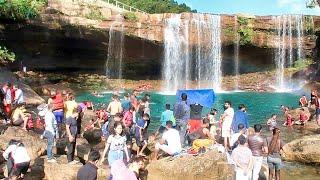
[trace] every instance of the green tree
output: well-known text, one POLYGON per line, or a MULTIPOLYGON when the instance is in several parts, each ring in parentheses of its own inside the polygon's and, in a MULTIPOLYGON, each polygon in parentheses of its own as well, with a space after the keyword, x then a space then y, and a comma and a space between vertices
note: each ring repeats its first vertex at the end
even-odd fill
POLYGON ((43 7, 47 4, 47 0, 0 0, 0 18, 3 18, 17 20, 22 20, 31 19, 37 17, 41 11, 43 7))
POLYGON ((7 51, 7 48, 3 46, 0 46, 0 66, 2 63, 2 65, 7 63, 9 62, 13 62, 15 59, 15 55, 14 53, 9 51, 8 49, 7 51))
POLYGON ((198 12, 195 10, 193 10, 184 3, 180 4, 173 0, 118 0, 124 3, 139 9, 145 11, 149 13, 173 13, 192 12, 198 12))

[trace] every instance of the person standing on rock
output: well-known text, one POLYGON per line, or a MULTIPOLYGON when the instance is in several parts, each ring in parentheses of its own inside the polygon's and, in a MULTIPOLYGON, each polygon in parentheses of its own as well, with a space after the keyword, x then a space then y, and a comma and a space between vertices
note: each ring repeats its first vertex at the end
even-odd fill
POLYGON ((230 149, 228 144, 230 143, 231 133, 231 128, 232 122, 234 115, 234 110, 231 105, 231 102, 229 101, 225 101, 224 106, 225 110, 223 114, 221 115, 220 119, 221 125, 222 123, 221 135, 224 139, 224 146, 226 150, 230 149))
POLYGON ((269 168, 269 179, 273 179, 275 173, 275 180, 280 180, 280 176, 281 162, 280 150, 282 149, 284 143, 283 142, 280 137, 280 129, 276 128, 274 130, 273 128, 273 133, 272 137, 268 137, 267 139, 268 149, 268 155, 267 160, 269 168))
POLYGON ((57 138, 61 138, 60 137, 62 130, 62 125, 64 117, 64 102, 62 94, 60 92, 56 92, 55 90, 53 91, 51 91, 51 98, 48 99, 48 104, 52 104, 53 106, 53 113, 55 116, 57 123, 58 129, 57 138))
POLYGON ((173 110, 175 121, 176 119, 177 129, 178 129, 180 134, 180 138, 182 146, 184 146, 186 141, 186 137, 187 125, 188 121, 190 118, 190 108, 187 103, 187 95, 186 93, 182 93, 181 96, 181 101, 176 103, 174 106, 174 110, 173 110))
POLYGON ((101 156, 98 150, 92 150, 89 154, 88 160, 85 165, 81 167, 78 171, 77 176, 77 180, 96 180, 97 178, 98 163, 101 156))
POLYGON ((246 139, 244 135, 240 135, 238 139, 238 145, 233 151, 231 155, 236 167, 236 180, 251 180, 251 176, 253 159, 252 153, 250 149, 246 146, 246 139))
POLYGON ((246 112, 246 108, 244 104, 240 104, 238 108, 238 111, 235 113, 232 124, 232 129, 233 133, 237 133, 239 132, 238 130, 238 126, 239 124, 243 124, 245 129, 244 130, 248 129, 249 128, 249 124, 248 117, 246 112))
POLYGON ((49 104, 46 110, 46 108, 43 110, 46 111, 45 114, 44 118, 45 122, 45 130, 43 136, 43 137, 47 139, 47 156, 48 162, 53 163, 57 162, 56 161, 53 156, 52 151, 54 144, 55 139, 57 130, 57 123, 54 115, 52 112, 53 108, 52 104, 49 104))
POLYGON ((16 85, 18 86, 14 86, 15 92, 14 100, 14 104, 20 104, 24 103, 24 94, 20 86, 21 85, 16 85))
POLYGON ((66 132, 68 137, 67 142, 67 159, 69 164, 75 164, 79 161, 75 161, 74 158, 75 149, 76 145, 77 132, 77 120, 78 114, 76 110, 75 110, 72 115, 67 118, 66 121, 66 132))
POLYGON ((259 176, 259 172, 260 172, 263 160, 263 154, 268 152, 268 149, 266 140, 261 135, 262 126, 259 124, 255 124, 254 126, 255 134, 250 136, 248 136, 248 145, 252 152, 253 156, 253 168, 252 179, 254 180, 258 180, 259 176))

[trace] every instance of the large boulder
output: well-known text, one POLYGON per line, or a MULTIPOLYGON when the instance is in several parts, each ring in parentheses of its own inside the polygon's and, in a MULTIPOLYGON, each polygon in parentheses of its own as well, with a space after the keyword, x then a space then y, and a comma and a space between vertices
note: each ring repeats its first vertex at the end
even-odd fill
POLYGON ((234 166, 227 164, 226 155, 218 152, 218 151, 213 150, 206 153, 195 156, 187 155, 183 155, 179 157, 171 157, 162 159, 151 163, 147 166, 148 174, 149 174, 148 179, 157 180, 191 180, 200 179, 204 180, 208 179, 220 179, 226 180, 234 178, 234 166))
POLYGON ((42 98, 29 86, 25 84, 21 81, 18 79, 16 75, 9 71, 4 68, 0 68, 0 84, 2 84, 6 82, 10 82, 14 84, 15 85, 20 85, 22 90, 24 93, 24 99, 27 104, 36 105, 37 105, 41 104, 45 102, 43 98, 42 98))
POLYGON ((12 139, 14 139, 22 141, 27 149, 29 155, 32 161, 33 161, 38 157, 43 154, 44 154, 47 145, 45 140, 40 139, 39 135, 31 131, 28 132, 23 130, 19 127, 8 127, 8 129, 3 133, 5 134, 0 135, 0 149, 4 149, 8 146, 8 142, 12 139))
MULTIPOLYGON (((82 167, 82 164, 80 163, 72 165, 68 164, 67 161, 66 155, 62 156, 61 156, 57 159, 57 163, 49 163, 44 157, 44 169, 45 179, 50 180, 55 180, 59 179, 64 180, 72 180, 76 179, 77 174, 78 170, 82 167)), ((98 179, 100 180, 107 179, 108 176, 109 178, 109 171, 108 169, 104 167, 105 168, 99 168, 97 174, 98 172, 98 179)))
POLYGON ((313 135, 309 136, 305 136, 299 139, 294 140, 291 142, 286 144, 283 148, 282 158, 287 161, 295 161, 305 163, 320 163, 320 151, 318 147, 320 146, 320 135, 313 135))

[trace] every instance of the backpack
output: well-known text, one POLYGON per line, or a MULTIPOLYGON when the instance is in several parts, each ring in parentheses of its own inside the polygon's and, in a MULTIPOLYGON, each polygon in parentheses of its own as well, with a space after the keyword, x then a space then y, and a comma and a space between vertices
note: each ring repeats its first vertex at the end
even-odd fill
POLYGON ((183 104, 182 103, 178 103, 180 104, 177 104, 177 106, 174 112, 174 115, 175 119, 180 119, 178 120, 182 119, 185 114, 185 109, 183 104))

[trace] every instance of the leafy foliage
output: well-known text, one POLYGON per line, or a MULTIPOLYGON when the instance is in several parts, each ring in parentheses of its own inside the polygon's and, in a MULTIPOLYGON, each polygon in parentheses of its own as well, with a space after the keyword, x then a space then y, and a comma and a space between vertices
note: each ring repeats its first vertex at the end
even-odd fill
POLYGON ((252 42, 254 34, 254 31, 252 27, 251 20, 249 18, 243 17, 238 17, 237 21, 238 21, 240 28, 239 26, 238 32, 240 36, 240 44, 243 45, 250 44, 252 42))
POLYGON ((306 59, 299 59, 294 62, 294 68, 299 69, 297 70, 301 70, 306 68, 313 63, 313 60, 308 58, 306 59))
POLYGON ((131 12, 128 12, 123 14, 125 19, 129 21, 135 22, 138 21, 138 18, 135 13, 131 12))
POLYGON ((20 20, 31 19, 37 17, 42 9, 47 3, 47 0, 0 0, 0 17, 9 19, 20 20))
POLYGON ((6 64, 8 62, 13 62, 15 59, 15 55, 14 53, 9 51, 6 47, 0 46, 0 64, 6 64))
POLYGON ((192 12, 198 12, 195 10, 193 10, 184 3, 180 4, 173 0, 118 0, 126 4, 134 7, 149 13, 173 13, 192 12))
POLYGON ((99 8, 95 7, 90 7, 90 14, 89 12, 86 16, 86 18, 94 20, 105 20, 105 18, 99 8))

